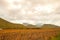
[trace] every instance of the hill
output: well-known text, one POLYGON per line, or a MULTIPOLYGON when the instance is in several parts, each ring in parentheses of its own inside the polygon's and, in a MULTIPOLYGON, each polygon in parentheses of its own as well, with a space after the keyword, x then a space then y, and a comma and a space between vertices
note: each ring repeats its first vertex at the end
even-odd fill
POLYGON ((40 27, 36 27, 37 25, 26 24, 26 23, 25 24, 14 24, 0 18, 0 28, 6 28, 6 29, 11 29, 12 28, 13 29, 14 28, 14 29, 21 29, 21 28, 58 28, 58 26, 52 25, 51 24, 46 24, 40 27), (26 25, 25 24, 26 24, 26 25), (25 26, 24 26, 25 25, 25 26))

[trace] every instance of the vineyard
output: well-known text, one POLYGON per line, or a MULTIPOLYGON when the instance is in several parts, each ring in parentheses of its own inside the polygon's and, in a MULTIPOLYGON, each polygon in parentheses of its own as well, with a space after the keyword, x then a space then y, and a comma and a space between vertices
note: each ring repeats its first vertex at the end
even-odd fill
POLYGON ((8 29, 0 30, 0 40, 50 40, 55 37, 57 37, 58 33, 59 35, 60 29, 60 28, 52 28, 50 29, 8 29))

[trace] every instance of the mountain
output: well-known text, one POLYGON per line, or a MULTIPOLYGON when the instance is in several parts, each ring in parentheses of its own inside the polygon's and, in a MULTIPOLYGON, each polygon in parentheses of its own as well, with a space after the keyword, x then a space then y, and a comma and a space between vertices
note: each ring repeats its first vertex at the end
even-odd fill
POLYGON ((0 28, 8 28, 6 29, 15 28, 25 28, 25 26, 21 24, 14 24, 9 22, 5 20, 0 18, 0 28))
POLYGON ((45 24, 40 28, 60 28, 58 26, 50 24, 45 24))
POLYGON ((7 29, 16 29, 27 28, 58 28, 58 26, 49 24, 45 24, 43 25, 39 24, 42 26, 33 25, 25 23, 21 24, 14 24, 9 22, 5 20, 0 18, 0 28, 7 29))

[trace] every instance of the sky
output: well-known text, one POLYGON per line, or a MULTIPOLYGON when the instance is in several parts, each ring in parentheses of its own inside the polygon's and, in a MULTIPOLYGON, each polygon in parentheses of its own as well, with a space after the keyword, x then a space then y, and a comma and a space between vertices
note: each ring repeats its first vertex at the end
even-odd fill
POLYGON ((60 0, 0 0, 0 18, 2 18, 12 23, 19 24, 27 23, 30 24, 34 25, 41 24, 51 24, 55 25, 60 26, 60 0))

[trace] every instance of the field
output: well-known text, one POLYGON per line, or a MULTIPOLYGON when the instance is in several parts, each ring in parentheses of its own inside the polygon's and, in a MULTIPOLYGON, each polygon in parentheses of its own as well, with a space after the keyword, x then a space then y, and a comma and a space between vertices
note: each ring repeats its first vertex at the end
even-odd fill
MULTIPOLYGON (((52 28, 50 29, 8 29, 0 30, 0 40, 53 40, 51 39, 55 40, 53 39, 56 38, 57 38, 60 31, 60 28, 55 28, 57 29, 53 28, 55 29, 52 28)), ((54 39, 56 40, 58 39, 54 39)))

